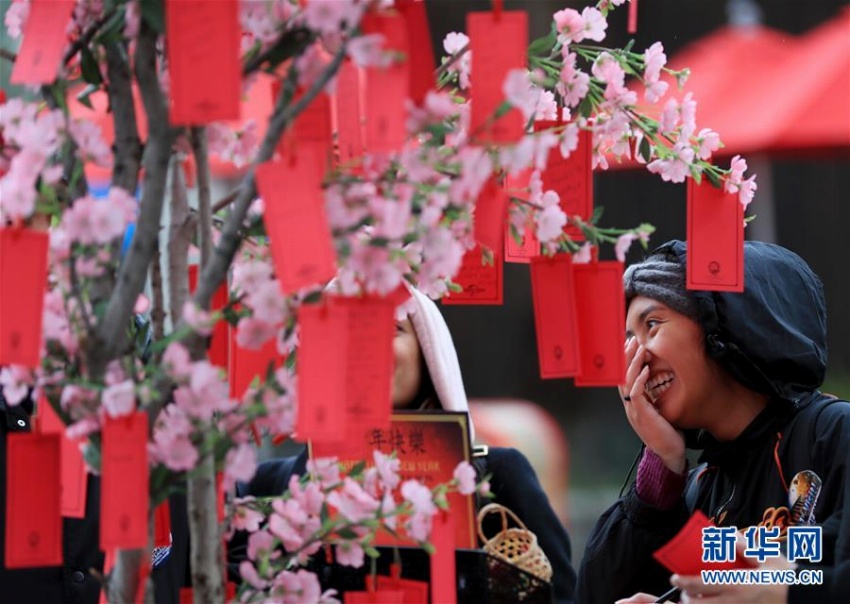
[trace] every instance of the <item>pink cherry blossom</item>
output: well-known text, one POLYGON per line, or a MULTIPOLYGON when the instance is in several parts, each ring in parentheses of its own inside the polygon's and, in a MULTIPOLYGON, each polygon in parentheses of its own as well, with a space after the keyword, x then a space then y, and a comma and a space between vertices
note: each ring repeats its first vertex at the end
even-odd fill
POLYGON ((240 529, 236 526, 238 530, 246 530, 253 533, 248 538, 247 554, 250 560, 254 560, 271 554, 274 550, 274 538, 269 531, 253 529, 255 525, 254 519, 256 518, 256 526, 259 527, 261 521, 264 517, 262 514, 249 508, 241 506, 237 508, 237 515, 244 513, 246 519, 238 522, 246 528, 240 529))
POLYGON ((659 174, 664 181, 678 183, 684 182, 685 178, 690 174, 690 166, 693 162, 695 153, 693 149, 684 143, 680 142, 672 148, 673 157, 666 159, 656 159, 648 164, 647 168, 650 172, 659 174))
POLYGON ((271 264, 254 258, 244 260, 236 260, 234 263, 232 284, 231 285, 232 289, 238 293, 247 294, 261 287, 267 280, 271 279, 273 270, 271 264))
POLYGON ((553 16, 554 21, 558 32, 567 44, 571 42, 581 42, 585 37, 584 32, 585 22, 581 15, 574 9, 569 8, 556 12, 553 16))
POLYGON ((336 559, 337 563, 344 566, 349 566, 357 568, 363 566, 365 553, 363 549, 357 542, 351 541, 342 541, 336 545, 335 549, 336 559))
POLYGON ((708 128, 703 128, 696 136, 698 147, 696 154, 699 159, 704 160, 709 160, 714 152, 723 146, 719 136, 719 134, 708 128))
POLYGON ((188 351, 180 342, 173 342, 168 345, 163 355, 162 360, 163 367, 171 378, 177 381, 182 382, 190 376, 191 372, 191 359, 188 351))
POLYGON ((400 482, 399 472, 401 464, 401 460, 383 454, 376 449, 373 453, 373 458, 380 482, 384 490, 392 490, 396 488, 400 482))
POLYGON ((332 487, 340 483, 340 472, 337 458, 317 458, 308 460, 306 467, 307 471, 320 486, 325 489, 332 487))
POLYGON ((572 258, 573 264, 584 264, 589 263, 592 259, 592 246, 589 242, 585 242, 579 249, 578 251, 573 253, 572 258))
POLYGON ((347 53, 357 66, 362 68, 375 67, 384 68, 390 65, 392 61, 392 56, 384 50, 386 40, 384 34, 376 34, 363 35, 355 38, 349 42, 346 48, 347 53))
POLYGON ((644 74, 644 79, 647 84, 655 83, 659 80, 662 68, 666 65, 667 58, 661 42, 655 42, 645 51, 644 56, 645 69, 644 74))
POLYGON ((288 313, 285 298, 282 294, 279 282, 276 280, 267 280, 248 292, 248 296, 245 301, 246 305, 252 309, 254 318, 259 320, 272 326, 278 325, 286 319, 288 313))
POLYGON ((123 416, 132 413, 135 408, 136 401, 134 383, 129 379, 118 384, 108 387, 104 390, 102 400, 104 408, 109 416, 114 418, 123 416))
POLYGON ((29 0, 14 0, 7 8, 4 20, 8 35, 13 39, 17 39, 21 37, 23 28, 29 15, 30 4, 29 0))
POLYGON ((373 516, 376 510, 380 507, 380 503, 368 493, 356 482, 347 476, 343 481, 343 488, 332 491, 327 497, 327 503, 338 510, 340 516, 353 523, 357 523, 373 516))
POLYGON ((215 324, 215 320, 210 312, 204 311, 191 300, 187 300, 184 304, 182 311, 182 318, 196 333, 203 336, 207 336, 211 335, 215 324))
POLYGON ((727 176, 724 185, 724 189, 726 192, 733 193, 738 192, 743 176, 747 169, 747 164, 746 160, 737 155, 731 159, 730 173, 727 176))
MULTIPOLYGON (((471 59, 472 53, 470 50, 466 50, 463 55, 448 68, 448 72, 458 74, 458 87, 462 90, 468 89, 470 85, 471 59)), ((469 45, 469 39, 466 34, 457 32, 449 32, 443 40, 443 45, 444 51, 450 55, 454 55, 469 45)))
POLYGON ((583 21, 583 39, 589 39, 598 42, 602 41, 605 37, 605 31, 607 28, 607 22, 605 18, 599 10, 593 7, 587 7, 583 9, 581 16, 583 21))
POLYGON ((433 496, 430 490, 417 480, 407 480, 401 484, 401 494, 404 499, 411 504, 415 512, 430 515, 436 514, 437 509, 433 501, 433 496))
POLYGON ((560 80, 556 86, 556 89, 563 98, 566 105, 570 107, 575 107, 582 101, 589 91, 590 76, 582 71, 576 68, 576 53, 565 53, 563 63, 560 73, 560 80))
POLYGON ((758 187, 755 181, 756 175, 752 175, 751 177, 741 182, 739 186, 739 200, 745 210, 752 201, 758 187))
POLYGON ((17 405, 27 398, 29 390, 33 383, 33 376, 29 369, 16 365, 0 368, 0 388, 7 403, 13 406, 17 405))
POLYGON ((269 585, 268 581, 260 577, 255 566, 249 560, 243 560, 239 566, 239 571, 241 576, 248 584, 257 589, 264 589, 269 585))
POLYGON ((89 120, 81 119, 71 120, 68 126, 68 131, 78 148, 78 155, 84 162, 92 162, 102 167, 109 168, 112 166, 112 154, 111 150, 103 138, 100 126, 89 120))
POLYGON ((559 205, 560 199, 558 195, 555 191, 551 190, 545 192, 541 198, 543 209, 534 215, 534 221, 536 225, 536 233, 540 242, 544 243, 558 239, 561 235, 568 220, 566 215, 559 205))
POLYGON ((321 603, 327 601, 328 593, 322 593, 319 581, 315 574, 299 568, 296 572, 285 571, 276 577, 274 581, 275 586, 272 592, 274 599, 282 604, 300 604, 308 602, 316 602, 321 603))
POLYGON ((227 453, 225 459, 223 485, 226 490, 230 490, 234 486, 236 482, 247 482, 255 475, 257 464, 256 452, 253 446, 246 444, 242 444, 237 447, 230 449, 227 453))
POLYGON ((476 474, 475 470, 469 462, 463 461, 454 469, 453 478, 458 484, 457 488, 459 493, 463 495, 470 495, 474 493, 476 489, 476 474))
POLYGON ((304 7, 303 16, 306 26, 322 34, 336 34, 344 22, 349 29, 358 24, 363 7, 363 3, 357 3, 350 0, 312 0, 304 7))
POLYGON ((292 499, 299 503, 306 513, 315 517, 320 514, 325 500, 325 496, 319 484, 315 482, 309 481, 303 486, 298 476, 291 476, 288 489, 292 499))

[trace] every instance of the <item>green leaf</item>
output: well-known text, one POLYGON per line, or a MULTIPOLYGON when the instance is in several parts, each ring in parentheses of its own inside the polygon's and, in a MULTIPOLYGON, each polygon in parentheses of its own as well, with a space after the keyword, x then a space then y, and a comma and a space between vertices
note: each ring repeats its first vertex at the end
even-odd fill
POLYGON ((141 17, 151 29, 158 33, 165 33, 164 13, 162 0, 144 0, 139 3, 141 8, 141 17))
POLYGON ((593 214, 589 221, 591 225, 596 225, 601 218, 604 212, 604 206, 597 206, 594 210, 593 214))
POLYGON ((90 109, 94 109, 90 99, 91 94, 99 89, 99 87, 91 84, 89 84, 76 96, 76 100, 90 109))
POLYGON ((649 162, 651 158, 651 146, 648 137, 643 137, 639 145, 638 152, 640 156, 644 161, 649 162))
POLYGON ((554 46, 557 40, 557 38, 554 31, 550 31, 547 35, 536 39, 528 46, 528 55, 539 55, 548 54, 554 46))
POLYGON ((622 50, 623 54, 629 53, 633 47, 635 43, 635 39, 631 39, 622 50))
POLYGON ((84 81, 91 85, 98 86, 103 82, 102 76, 96 59, 88 46, 84 46, 81 50, 81 70, 84 81))
POLYGON ((691 165, 690 170, 691 176, 697 185, 702 183, 702 175, 701 171, 697 168, 691 165))
POLYGON ((366 467, 366 461, 360 461, 353 466, 349 472, 348 475, 352 477, 362 474, 366 467))
POLYGON ((708 170, 704 172, 704 173, 707 178, 712 185, 716 188, 722 188, 722 182, 719 176, 712 170, 708 170))
POLYGON ((593 110, 593 103, 589 96, 585 96, 585 97, 580 104, 578 109, 581 116, 585 118, 589 118, 592 114, 593 110))

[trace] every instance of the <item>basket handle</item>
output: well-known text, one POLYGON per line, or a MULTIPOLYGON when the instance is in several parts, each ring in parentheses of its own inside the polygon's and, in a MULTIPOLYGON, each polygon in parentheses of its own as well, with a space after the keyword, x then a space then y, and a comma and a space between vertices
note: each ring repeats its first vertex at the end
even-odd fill
POLYGON ((490 539, 484 535, 483 528, 483 521, 486 516, 492 513, 499 513, 502 520, 502 528, 501 533, 504 534, 507 530, 507 514, 522 530, 528 530, 526 526, 516 515, 512 510, 498 503, 490 503, 481 508, 478 514, 478 534, 482 542, 485 543, 490 539))

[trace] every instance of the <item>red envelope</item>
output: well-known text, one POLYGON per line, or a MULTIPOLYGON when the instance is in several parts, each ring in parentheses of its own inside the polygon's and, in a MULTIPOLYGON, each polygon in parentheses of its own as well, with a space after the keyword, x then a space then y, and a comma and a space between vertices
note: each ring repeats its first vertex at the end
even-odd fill
POLYGON ((192 587, 181 587, 179 590, 179 604, 194 604, 193 589, 192 587))
POLYGON ((399 601, 402 604, 428 604, 428 584, 427 582, 401 578, 400 568, 396 564, 392 564, 390 569, 391 577, 377 575, 377 589, 393 590, 401 592, 402 595, 399 601))
POLYGON ((713 187, 706 179, 698 186, 693 179, 688 179, 687 230, 687 289, 744 292, 744 211, 736 193, 726 193, 721 189, 713 187))
POLYGON ((502 251, 508 198, 504 190, 492 177, 482 190, 477 199, 474 214, 474 231, 476 242, 496 252, 502 251))
POLYGON ((320 92, 301 114, 296 118, 292 133, 299 155, 305 151, 313 154, 320 168, 326 169, 332 153, 332 135, 331 120, 332 116, 330 96, 324 92, 320 92))
MULTIPOLYGON (((215 324, 208 346, 208 355, 210 363, 218 367, 227 369, 229 365, 229 325, 225 320, 220 320, 215 324)), ((228 285, 225 281, 214 293, 210 303, 210 310, 215 311, 223 309, 229 301, 228 285)), ((189 266, 189 285, 190 293, 194 294, 197 284, 200 267, 195 264, 189 266)))
POLYGON ((435 547, 435 552, 430 555, 430 570, 432 602, 443 604, 457 604, 457 587, 455 549, 455 535, 454 518, 450 510, 437 512, 433 519, 430 543, 435 547))
POLYGON ((158 505, 155 509, 154 514, 154 547, 170 546, 171 542, 171 535, 170 512, 168 499, 158 505))
POLYGON ((229 372, 230 384, 230 397, 240 400, 244 395, 246 390, 251 384, 255 377, 259 377, 261 382, 265 381, 268 369, 270 363, 274 363, 274 367, 279 367, 283 362, 283 357, 278 353, 276 339, 271 339, 259 350, 251 350, 237 346, 235 339, 235 330, 230 330, 229 372))
POLYGON ((149 518, 149 473, 147 443, 148 429, 148 415, 143 412, 136 412, 130 415, 117 418, 105 417, 102 433, 100 548, 105 551, 111 548, 147 548, 149 518))
MULTIPOLYGON (((386 68, 366 68, 366 93, 365 110, 366 116, 365 147, 369 153, 389 153, 399 150, 407 137, 406 124, 407 114, 405 107, 409 97, 410 83, 410 67, 406 61, 394 64, 386 68)), ((385 36, 385 48, 410 56, 410 50, 407 39, 404 18, 399 14, 368 14, 363 18, 362 28, 365 34, 379 33, 385 36)))
POLYGON ((453 292, 443 298, 442 303, 447 305, 458 304, 503 305, 503 261, 500 253, 493 253, 493 265, 486 265, 482 263, 482 254, 480 245, 465 253, 459 273, 453 278, 454 282, 463 288, 463 292, 453 292))
POLYGON ((472 139, 481 144, 514 143, 520 140, 524 133, 523 115, 519 109, 511 108, 506 114, 494 120, 496 111, 505 100, 503 85, 508 72, 513 69, 525 69, 527 61, 528 35, 528 20, 526 11, 501 11, 499 18, 492 12, 472 12, 467 14, 467 29, 470 40, 471 60, 471 114, 470 131, 472 139))
MULTIPOLYGON (((586 222, 591 218, 593 211, 592 143, 592 133, 585 130, 580 130, 578 147, 565 160, 557 146, 550 151, 545 170, 541 174, 544 190, 554 190, 560 197, 560 207, 570 217, 578 216, 586 222)), ((569 224, 564 229, 567 235, 574 240, 583 240, 584 237, 580 229, 569 224)), ((534 128, 539 132, 560 125, 557 121, 537 121, 534 128)))
POLYGON ((14 364, 37 367, 40 361, 43 302, 47 279, 47 255, 49 236, 46 232, 15 228, 0 228, 0 293, 0 344, 0 366, 14 364))
POLYGON ((690 576, 697 575, 703 570, 716 570, 752 568, 756 566, 754 562, 741 555, 736 556, 735 562, 703 562, 702 529, 707 527, 716 526, 698 509, 673 539, 652 554, 655 559, 673 573, 683 576, 690 576))
POLYGON ((318 305, 302 305, 298 315, 300 344, 298 351, 298 405, 295 431, 299 440, 312 440, 335 443, 343 440, 349 428, 345 423, 347 417, 344 411, 346 392, 345 374, 346 346, 347 314, 328 304, 318 305))
POLYGON ((69 43, 66 31, 75 2, 71 0, 31 0, 29 7, 29 14, 24 25, 22 42, 10 76, 10 84, 33 85, 54 82, 65 50, 69 43))
POLYGON ((615 261, 594 262, 586 264, 574 264, 573 269, 576 298, 576 309, 578 326, 580 370, 575 379, 575 386, 615 386, 622 383, 626 368, 623 346, 625 330, 625 306, 622 280, 623 264, 615 261))
POLYGON ((342 65, 337 76, 337 84, 334 105, 340 163, 347 164, 360 161, 363 154, 363 116, 361 110, 361 95, 365 93, 361 80, 361 71, 351 60, 345 60, 342 65))
POLYGON ((54 434, 59 436, 60 442, 60 512, 63 517, 76 518, 83 518, 86 512, 87 486, 88 475, 84 460, 78 443, 67 438, 65 434, 65 425, 45 398, 41 397, 38 401, 38 430, 43 434, 54 434))
POLYGON ((9 569, 62 565, 62 523, 60 509, 60 437, 56 434, 22 433, 8 433, 7 438, 7 447, 5 567, 9 569))
POLYGON ((399 0, 395 3, 404 20, 409 47, 416 50, 408 54, 407 60, 409 64, 410 76, 410 89, 409 94, 414 103, 418 104, 422 103, 428 91, 436 87, 435 73, 436 67, 432 48, 431 37, 425 2, 424 0, 399 0))
POLYGON ((166 0, 165 5, 167 52, 170 81, 170 94, 172 101, 169 116, 172 125, 201 124, 222 120, 238 120, 240 115, 241 79, 239 6, 237 0, 166 0))
POLYGON ((321 175, 314 159, 309 153, 294 160, 268 162, 259 166, 256 171, 257 187, 265 202, 264 220, 270 240, 273 261, 278 279, 285 294, 293 293, 308 286, 322 284, 332 279, 337 273, 336 260, 331 233, 325 213, 324 197, 321 188, 321 175))
MULTIPOLYGON (((531 258, 540 254, 540 245, 535 234, 535 225, 530 219, 525 227, 521 242, 517 243, 511 233, 511 226, 509 220, 505 225, 505 244, 504 253, 505 262, 529 264, 531 258)), ((505 180, 505 186, 507 198, 516 197, 525 200, 528 196, 529 178, 532 171, 526 170, 516 176, 508 175, 505 180)))
POLYGON ((405 601, 403 592, 399 590, 387 590, 379 588, 374 591, 346 591, 343 595, 343 600, 344 604, 398 604, 405 601))
POLYGON ((571 254, 558 254, 552 257, 539 256, 532 259, 530 268, 537 340, 537 344, 541 379, 558 378, 577 376, 579 370, 578 325, 576 319, 576 305, 571 254))

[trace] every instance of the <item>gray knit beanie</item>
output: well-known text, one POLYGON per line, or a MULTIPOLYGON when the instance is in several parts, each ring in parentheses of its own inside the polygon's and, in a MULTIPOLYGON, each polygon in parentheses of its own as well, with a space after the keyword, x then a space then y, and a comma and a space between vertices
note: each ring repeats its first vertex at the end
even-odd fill
POLYGON ((698 322, 698 314, 695 300, 686 287, 685 268, 674 255, 662 253, 654 253, 641 262, 629 266, 623 276, 627 307, 633 298, 639 295, 660 301, 673 310, 698 322))

